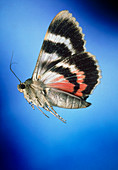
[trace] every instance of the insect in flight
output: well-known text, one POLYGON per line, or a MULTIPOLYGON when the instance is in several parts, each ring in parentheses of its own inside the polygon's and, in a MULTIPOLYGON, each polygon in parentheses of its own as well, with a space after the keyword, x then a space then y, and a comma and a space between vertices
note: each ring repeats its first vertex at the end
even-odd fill
POLYGON ((20 83, 17 87, 20 92, 23 93, 25 98, 34 110, 34 104, 45 116, 49 117, 39 108, 41 107, 52 114, 66 124, 66 120, 59 116, 53 108, 53 106, 57 106, 57 107, 73 109, 78 108, 86 108, 92 104, 86 101, 86 100, 98 83, 101 77, 100 74, 100 70, 95 56, 88 52, 86 52, 85 45, 84 34, 82 33, 82 29, 79 24, 69 11, 65 10, 57 14, 50 24, 44 39, 42 47, 34 70, 31 78, 26 80, 23 84, 20 80, 16 75, 11 68, 12 60, 10 64, 10 68, 12 72, 20 82, 20 83))

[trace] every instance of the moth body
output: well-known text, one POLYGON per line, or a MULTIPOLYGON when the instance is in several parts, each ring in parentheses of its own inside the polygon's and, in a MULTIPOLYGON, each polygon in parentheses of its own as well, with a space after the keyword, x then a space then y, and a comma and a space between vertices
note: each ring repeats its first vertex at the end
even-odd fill
POLYGON ((24 96, 24 97, 30 104, 35 105, 38 107, 44 107, 42 108, 49 106, 55 106, 65 108, 71 109, 84 108, 89 106, 90 104, 80 97, 77 97, 73 95, 61 91, 56 89, 47 87, 40 81, 32 81, 32 79, 29 79, 25 81, 25 82, 18 85, 18 90, 25 95, 24 96))
POLYGON ((40 108, 40 107, 51 113, 56 117, 65 123, 66 121, 60 116, 56 112, 53 108, 54 106, 71 109, 86 108, 92 104, 86 101, 94 89, 99 83, 101 78, 99 66, 95 56, 88 52, 86 52, 84 36, 82 29, 79 24, 69 11, 66 10, 59 12, 56 16, 52 21, 46 33, 37 61, 36 65, 31 78, 27 80, 22 84, 20 80, 12 70, 10 64, 10 68, 13 73, 20 82, 18 86, 18 90, 23 93, 25 98, 34 110, 34 105, 45 115, 48 117, 40 108))

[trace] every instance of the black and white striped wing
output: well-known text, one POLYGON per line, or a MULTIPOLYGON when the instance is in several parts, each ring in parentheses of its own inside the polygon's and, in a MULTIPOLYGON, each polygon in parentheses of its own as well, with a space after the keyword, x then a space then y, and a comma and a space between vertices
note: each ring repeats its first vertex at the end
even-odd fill
POLYGON ((52 63, 52 67, 56 63, 66 58, 67 57, 77 53, 81 53, 81 52, 85 51, 85 46, 84 48, 85 40, 83 39, 84 35, 83 33, 82 35, 82 30, 80 26, 79 28, 79 24, 74 17, 71 16, 73 15, 66 10, 64 10, 57 14, 53 20, 52 21, 49 27, 45 36, 43 44, 37 61, 36 66, 34 70, 32 78, 34 79, 32 80, 36 80, 43 75, 45 71, 47 66, 51 63, 52 63))
POLYGON ((84 34, 82 34, 82 30, 78 23, 74 17, 71 16, 73 15, 66 10, 61 12, 56 15, 56 16, 52 21, 45 36, 43 44, 35 67, 32 78, 34 81, 38 81, 39 79, 45 84, 50 87, 63 91, 65 91, 74 95, 84 97, 88 96, 95 87, 99 82, 100 77, 100 73, 95 56, 87 52, 85 52, 85 45, 84 34))

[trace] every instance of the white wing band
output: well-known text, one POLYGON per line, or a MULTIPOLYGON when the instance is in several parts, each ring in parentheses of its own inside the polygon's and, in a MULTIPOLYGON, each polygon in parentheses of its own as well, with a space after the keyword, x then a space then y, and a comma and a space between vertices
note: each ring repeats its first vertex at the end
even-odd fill
POLYGON ((72 46, 70 39, 71 38, 67 38, 67 40, 64 36, 56 35, 52 33, 48 32, 48 33, 45 40, 48 40, 54 42, 52 43, 56 43, 65 44, 68 49, 72 52, 72 55, 76 53, 76 52, 72 46))

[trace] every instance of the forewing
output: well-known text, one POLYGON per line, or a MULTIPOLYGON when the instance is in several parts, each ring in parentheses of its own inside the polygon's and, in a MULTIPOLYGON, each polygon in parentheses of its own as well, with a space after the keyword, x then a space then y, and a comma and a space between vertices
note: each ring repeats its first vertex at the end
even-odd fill
POLYGON ((79 24, 74 17, 71 16, 73 15, 66 10, 64 10, 57 14, 55 18, 52 21, 45 36, 43 44, 37 61, 36 66, 33 73, 32 78, 34 80, 38 80, 38 79, 43 77, 43 76, 46 71, 48 72, 47 67, 50 69, 49 66, 52 67, 59 62, 63 60, 69 56, 73 55, 77 53, 80 53, 85 51, 85 46, 84 48, 85 43, 84 36, 82 33, 82 30, 80 26, 79 28, 79 24))

